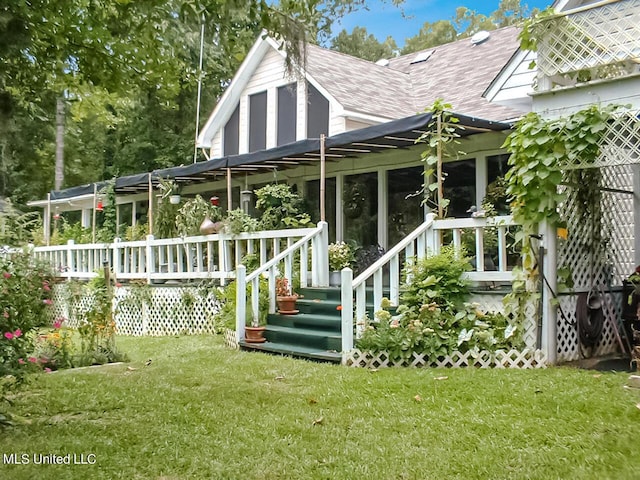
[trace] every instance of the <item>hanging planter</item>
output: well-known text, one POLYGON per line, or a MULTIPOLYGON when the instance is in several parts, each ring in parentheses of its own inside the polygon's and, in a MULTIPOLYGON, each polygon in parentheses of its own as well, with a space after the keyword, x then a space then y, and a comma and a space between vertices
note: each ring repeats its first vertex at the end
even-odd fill
POLYGON ((180 203, 181 199, 181 195, 177 194, 174 194, 169 196, 169 200, 170 204, 176 205, 180 203))

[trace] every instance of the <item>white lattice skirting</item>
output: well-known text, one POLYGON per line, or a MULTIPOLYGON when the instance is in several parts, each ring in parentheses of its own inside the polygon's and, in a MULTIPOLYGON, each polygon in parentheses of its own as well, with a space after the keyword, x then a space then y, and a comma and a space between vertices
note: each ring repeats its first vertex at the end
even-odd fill
MULTIPOLYGON (((200 287, 179 285, 173 286, 150 286, 144 299, 133 290, 138 287, 122 286, 117 288, 114 295, 114 305, 116 332, 121 335, 146 336, 213 334, 218 330, 212 318, 219 308, 214 289, 204 290, 200 287)), ((53 319, 65 319, 64 325, 73 328, 78 327, 82 313, 90 310, 93 298, 85 293, 75 301, 71 301, 65 289, 65 284, 54 286, 54 299, 53 319)))
POLYGON ((547 368, 546 355, 540 350, 526 349, 522 351, 511 350, 507 352, 500 350, 493 352, 488 351, 472 352, 453 352, 451 355, 435 361, 429 360, 425 354, 413 353, 410 358, 397 361, 390 360, 388 352, 365 352, 355 349, 343 355, 343 364, 350 367, 371 368, 398 367, 435 367, 456 368, 473 366, 483 368, 513 368, 522 369, 547 368))

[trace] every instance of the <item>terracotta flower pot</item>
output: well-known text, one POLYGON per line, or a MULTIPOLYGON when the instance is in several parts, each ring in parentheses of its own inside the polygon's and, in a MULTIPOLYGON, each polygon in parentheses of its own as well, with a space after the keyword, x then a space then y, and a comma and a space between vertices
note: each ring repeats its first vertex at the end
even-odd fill
POLYGON ((293 314, 298 313, 295 307, 296 307, 297 295, 291 295, 287 296, 278 296, 277 301, 279 313, 288 314, 293 314))
POLYGON ((249 343, 262 343, 266 341, 266 338, 263 336, 266 329, 264 326, 255 327, 245 326, 245 341, 249 343))

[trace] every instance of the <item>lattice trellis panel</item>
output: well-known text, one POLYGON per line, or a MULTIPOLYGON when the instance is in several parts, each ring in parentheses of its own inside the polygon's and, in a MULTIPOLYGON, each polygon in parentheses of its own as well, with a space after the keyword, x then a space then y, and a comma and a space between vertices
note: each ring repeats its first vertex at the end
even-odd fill
POLYGON ((556 166, 558 170, 570 170, 631 165, 640 163, 640 111, 620 110, 606 126, 606 130, 603 134, 599 144, 599 155, 595 160, 589 159, 581 159, 577 156, 568 156, 559 161, 556 166))
MULTIPOLYGON (((535 303, 530 302, 526 308, 526 322, 523 326, 523 340, 526 348, 531 349, 535 348, 537 339, 537 324, 538 312, 535 303)), ((471 295, 471 302, 478 304, 481 310, 488 312, 495 312, 504 313, 503 295, 490 292, 484 293, 477 292, 471 295)))
MULTIPOLYGON (((620 350, 616 336, 616 326, 620 331, 621 294, 610 292, 610 286, 620 286, 623 279, 633 272, 634 258, 634 228, 633 195, 605 190, 600 192, 600 209, 603 216, 599 219, 592 214, 586 215, 585 210, 590 213, 593 206, 586 205, 592 198, 580 200, 575 189, 569 189, 567 200, 561 210, 568 227, 569 235, 567 240, 559 244, 558 268, 569 268, 574 284, 571 295, 561 297, 561 312, 558 317, 558 361, 576 361, 580 355, 576 325, 576 305, 578 292, 587 292, 593 288, 605 299, 604 306, 605 322, 601 340, 590 352, 583 349, 582 354, 600 356, 620 350)), ((633 191, 631 165, 601 168, 601 187, 623 191, 633 191)))
POLYGON ((343 355, 343 364, 347 366, 364 368, 409 367, 457 368, 473 366, 483 368, 517 368, 521 369, 546 368, 547 360, 545 355, 541 350, 527 349, 521 351, 511 350, 507 352, 501 350, 494 352, 485 351, 475 352, 454 352, 449 356, 433 361, 427 358, 425 354, 413 353, 410 358, 396 361, 391 360, 387 352, 374 352, 362 351, 355 349, 343 355))
MULTIPOLYGON (((140 299, 140 295, 135 295, 132 289, 137 287, 124 286, 114 289, 114 308, 117 333, 123 335, 148 335, 152 336, 190 334, 216 334, 216 327, 212 318, 220 307, 213 291, 203 292, 202 288, 191 286, 150 286, 150 295, 145 299, 140 299)), ((52 322, 61 318, 65 319, 64 325, 73 328, 79 327, 84 313, 91 309, 94 299, 85 291, 73 301, 68 294, 65 284, 54 286, 53 303, 51 318, 52 322)))
POLYGON ((609 78, 638 70, 636 60, 640 55, 640 0, 624 0, 565 16, 553 17, 540 23, 536 36, 539 40, 538 49, 537 66, 544 75, 551 77, 558 75, 569 75, 580 71, 589 70, 587 79, 609 78))

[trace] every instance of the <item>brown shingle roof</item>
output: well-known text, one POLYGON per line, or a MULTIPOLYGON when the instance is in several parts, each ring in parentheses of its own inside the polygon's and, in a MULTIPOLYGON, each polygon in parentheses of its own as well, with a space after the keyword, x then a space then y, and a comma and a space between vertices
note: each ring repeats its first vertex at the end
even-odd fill
POLYGON ((423 111, 438 97, 453 105, 453 111, 490 120, 505 120, 520 116, 519 112, 489 102, 482 97, 482 93, 511 57, 518 47, 516 27, 508 27, 490 32, 489 40, 474 46, 468 38, 430 49, 434 53, 425 61, 411 64, 418 52, 391 59, 387 67, 337 52, 312 45, 307 48, 307 71, 348 110, 391 118, 399 118, 423 111))

